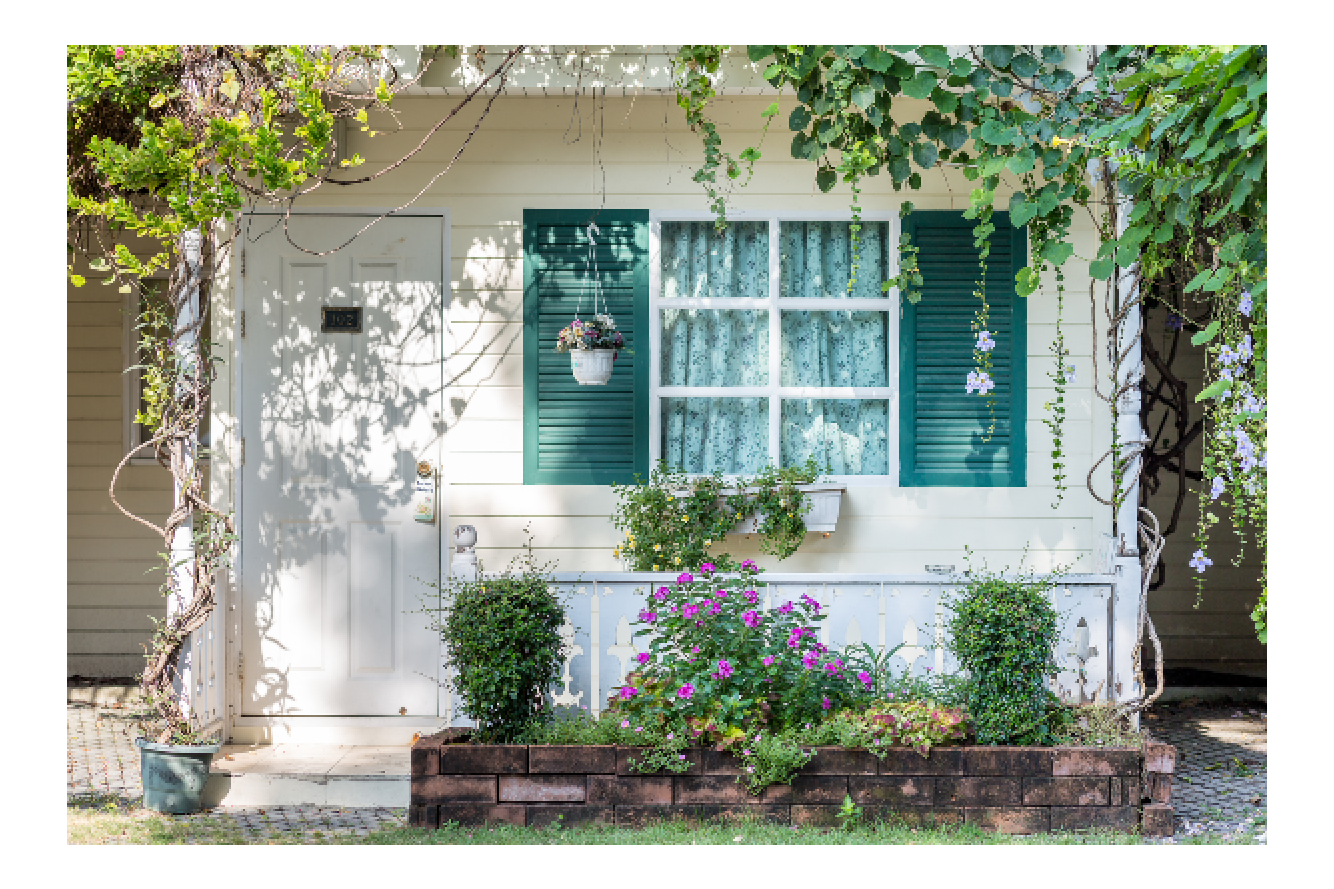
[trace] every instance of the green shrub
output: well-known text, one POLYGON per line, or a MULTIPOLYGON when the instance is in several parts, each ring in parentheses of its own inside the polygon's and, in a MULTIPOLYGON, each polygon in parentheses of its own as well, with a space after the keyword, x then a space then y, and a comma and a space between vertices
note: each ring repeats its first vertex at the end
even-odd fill
POLYGON ((477 739, 488 743, 509 743, 516 740, 534 723, 550 719, 550 709, 544 702, 543 693, 558 680, 561 665, 559 628, 565 621, 563 605, 551 590, 547 573, 529 568, 519 572, 512 567, 501 575, 472 582, 452 581, 446 589, 443 613, 434 621, 456 673, 449 682, 460 697, 462 713, 478 722, 477 739))
POLYGON ((1057 670, 1053 652, 1057 641, 1057 614, 1047 597, 1055 578, 1027 575, 1012 580, 985 570, 968 572, 968 583, 950 600, 949 647, 958 660, 960 668, 969 672, 967 707, 979 744, 1052 744, 1056 740, 1050 724, 1060 706, 1048 683, 1057 670))

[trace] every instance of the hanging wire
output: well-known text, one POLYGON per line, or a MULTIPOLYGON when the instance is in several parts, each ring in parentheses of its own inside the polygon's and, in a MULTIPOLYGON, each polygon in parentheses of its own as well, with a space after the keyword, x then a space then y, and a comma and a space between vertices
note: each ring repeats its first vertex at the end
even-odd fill
POLYGON ((588 286, 588 282, 591 277, 593 290, 593 312, 595 317, 599 316, 598 305, 600 295, 603 309, 602 315, 606 313, 607 309, 605 298, 601 291, 596 256, 596 243, 595 236, 601 233, 595 222, 590 221, 585 230, 588 241, 588 256, 586 262, 586 274, 584 286, 580 288, 575 318, 578 319, 578 312, 582 302, 582 294, 588 286))

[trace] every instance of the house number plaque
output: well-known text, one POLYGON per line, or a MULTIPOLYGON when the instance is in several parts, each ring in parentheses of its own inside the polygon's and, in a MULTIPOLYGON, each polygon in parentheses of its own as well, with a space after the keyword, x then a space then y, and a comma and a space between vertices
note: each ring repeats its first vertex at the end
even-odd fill
POLYGON ((362 307, 326 307, 321 308, 321 332, 344 332, 357 333, 362 332, 362 307))

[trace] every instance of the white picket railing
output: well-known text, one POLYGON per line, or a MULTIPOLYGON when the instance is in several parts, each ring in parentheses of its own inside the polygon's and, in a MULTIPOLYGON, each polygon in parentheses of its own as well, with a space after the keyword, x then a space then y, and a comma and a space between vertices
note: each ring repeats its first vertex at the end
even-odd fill
MULTIPOLYGON (((821 642, 833 649, 868 642, 878 653, 905 643, 889 660, 892 671, 952 673, 958 667, 946 647, 947 593, 962 583, 949 575, 803 574, 765 573, 756 578, 765 610, 806 594, 820 603, 827 618, 820 622, 821 642)), ((657 586, 673 582, 675 575, 633 572, 555 574, 555 581, 566 607, 564 670, 552 699, 556 705, 584 707, 596 715, 631 668, 632 657, 644 648, 643 637, 632 639, 633 626, 650 593, 657 586)), ((1126 623, 1133 623, 1138 600, 1130 601, 1134 589, 1119 569, 1116 575, 1066 575, 1050 593, 1059 618, 1057 693, 1074 701, 1123 700, 1138 693, 1138 687, 1127 680, 1128 650, 1126 623)), ((469 723, 452 712, 443 715, 460 725, 469 723)))

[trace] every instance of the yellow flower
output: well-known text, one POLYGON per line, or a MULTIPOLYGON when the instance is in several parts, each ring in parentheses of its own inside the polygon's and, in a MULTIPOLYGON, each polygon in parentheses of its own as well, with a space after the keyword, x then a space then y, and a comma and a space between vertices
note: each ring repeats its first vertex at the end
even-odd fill
POLYGON ((711 545, 712 541, 711 539, 707 539, 703 542, 706 547, 711 545))
POLYGON ((684 522, 688 522, 689 520, 689 516, 687 515, 682 515, 680 519, 684 522))
POLYGON ((656 564, 655 564, 654 563, 652 571, 658 571, 660 567, 656 564))
POLYGON ((679 565, 681 561, 681 560, 680 556, 678 556, 674 558, 674 563, 679 565))
POLYGON ((655 552, 660 551, 662 545, 658 544, 654 544, 653 548, 655 552))
POLYGON ((793 513, 789 512, 787 515, 789 516, 787 517, 793 517, 793 513))

